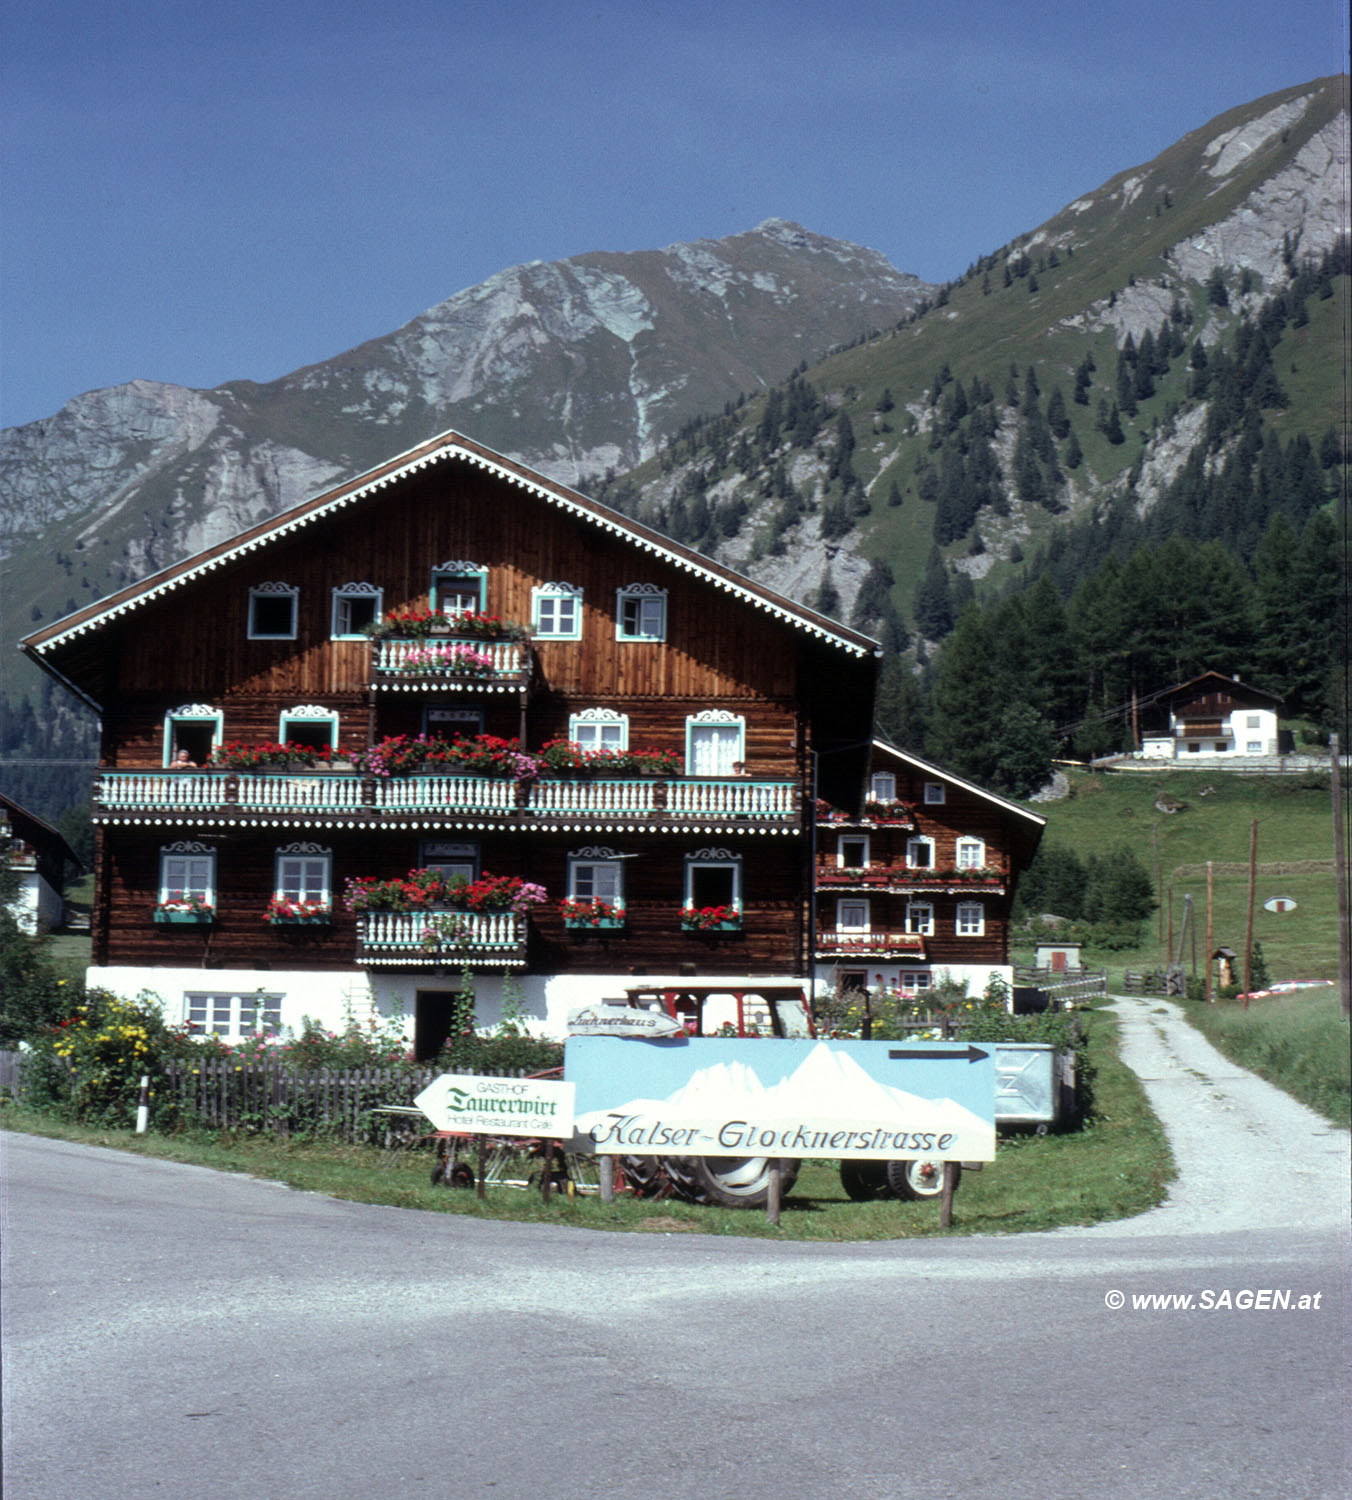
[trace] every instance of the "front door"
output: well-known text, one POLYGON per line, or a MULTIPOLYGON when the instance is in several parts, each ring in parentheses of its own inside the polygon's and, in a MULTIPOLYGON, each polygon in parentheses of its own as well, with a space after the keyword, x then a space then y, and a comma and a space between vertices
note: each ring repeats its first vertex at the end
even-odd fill
POLYGON ((415 997, 414 1034, 414 1048, 415 1060, 421 1062, 433 1061, 443 1050, 449 1038, 467 1025, 472 1025, 472 1015, 464 1017, 464 1002, 459 991, 440 990, 436 991, 418 990, 415 997))

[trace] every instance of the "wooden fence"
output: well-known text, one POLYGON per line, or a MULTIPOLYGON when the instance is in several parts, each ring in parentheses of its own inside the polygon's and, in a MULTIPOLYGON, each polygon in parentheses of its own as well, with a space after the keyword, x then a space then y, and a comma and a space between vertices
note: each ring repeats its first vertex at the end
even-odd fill
POLYGON ((158 1095, 156 1116, 163 1116, 165 1102, 176 1104, 183 1117, 214 1128, 252 1130, 286 1136, 296 1133, 320 1133, 347 1140, 371 1140, 387 1132, 389 1117, 372 1116, 372 1110, 391 1105, 405 1106, 443 1070, 432 1068, 322 1068, 300 1071, 267 1064, 249 1066, 223 1061, 170 1062, 152 1084, 152 1094, 158 1095))
POLYGON ((0 1050, 0 1097, 6 1096, 17 1097, 21 1094, 23 1054, 17 1051, 0 1050))
POLYGON ((1154 995, 1163 995, 1170 992, 1168 976, 1163 970, 1143 971, 1124 970, 1122 988, 1125 994, 1154 995))

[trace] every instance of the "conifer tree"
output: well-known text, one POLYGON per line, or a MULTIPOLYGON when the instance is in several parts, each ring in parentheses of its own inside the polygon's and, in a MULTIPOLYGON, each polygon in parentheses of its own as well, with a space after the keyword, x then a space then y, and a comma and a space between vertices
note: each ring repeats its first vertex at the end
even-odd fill
POLYGON ((940 660, 931 701, 931 717, 926 742, 928 754, 939 763, 982 784, 993 784, 1000 750, 994 720, 1004 697, 994 664, 994 644, 983 612, 974 604, 964 609, 948 640, 940 660))
POLYGON ((913 612, 917 629, 930 640, 942 639, 952 630, 954 621, 949 575, 939 550, 936 546, 931 550, 922 579, 917 586, 913 612))

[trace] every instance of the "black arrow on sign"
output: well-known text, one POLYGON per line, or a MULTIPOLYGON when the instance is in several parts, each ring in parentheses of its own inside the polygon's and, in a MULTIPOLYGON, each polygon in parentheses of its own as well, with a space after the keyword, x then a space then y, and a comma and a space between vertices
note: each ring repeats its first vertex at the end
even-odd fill
POLYGON ((903 1048, 889 1049, 888 1056, 890 1060, 920 1059, 935 1060, 965 1060, 970 1063, 985 1059, 989 1052, 969 1043, 964 1051, 939 1051, 923 1048, 903 1048))

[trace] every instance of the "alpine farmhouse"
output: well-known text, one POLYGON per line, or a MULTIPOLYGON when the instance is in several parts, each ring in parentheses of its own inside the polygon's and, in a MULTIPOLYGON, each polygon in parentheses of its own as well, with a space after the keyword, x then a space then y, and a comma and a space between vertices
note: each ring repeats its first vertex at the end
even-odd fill
POLYGON ((815 801, 858 814, 869 768, 878 648, 874 642, 452 432, 29 635, 20 649, 101 715, 102 738, 93 798, 97 858, 90 985, 159 996, 168 1018, 228 1039, 309 1019, 329 1029, 402 1016, 418 1056, 433 1057, 452 1027, 518 1015, 532 1028, 561 1036, 570 1010, 631 988, 685 980, 808 982, 814 966, 815 801))
POLYGON ((923 1003, 925 992, 946 979, 965 985, 970 996, 982 996, 995 976, 1012 997, 1014 976, 1010 960, 1011 910, 1017 879, 1034 857, 1045 826, 1045 819, 926 760, 878 740, 873 745, 866 794, 861 809, 819 806, 814 940, 819 988, 875 993, 892 992, 923 1003))

